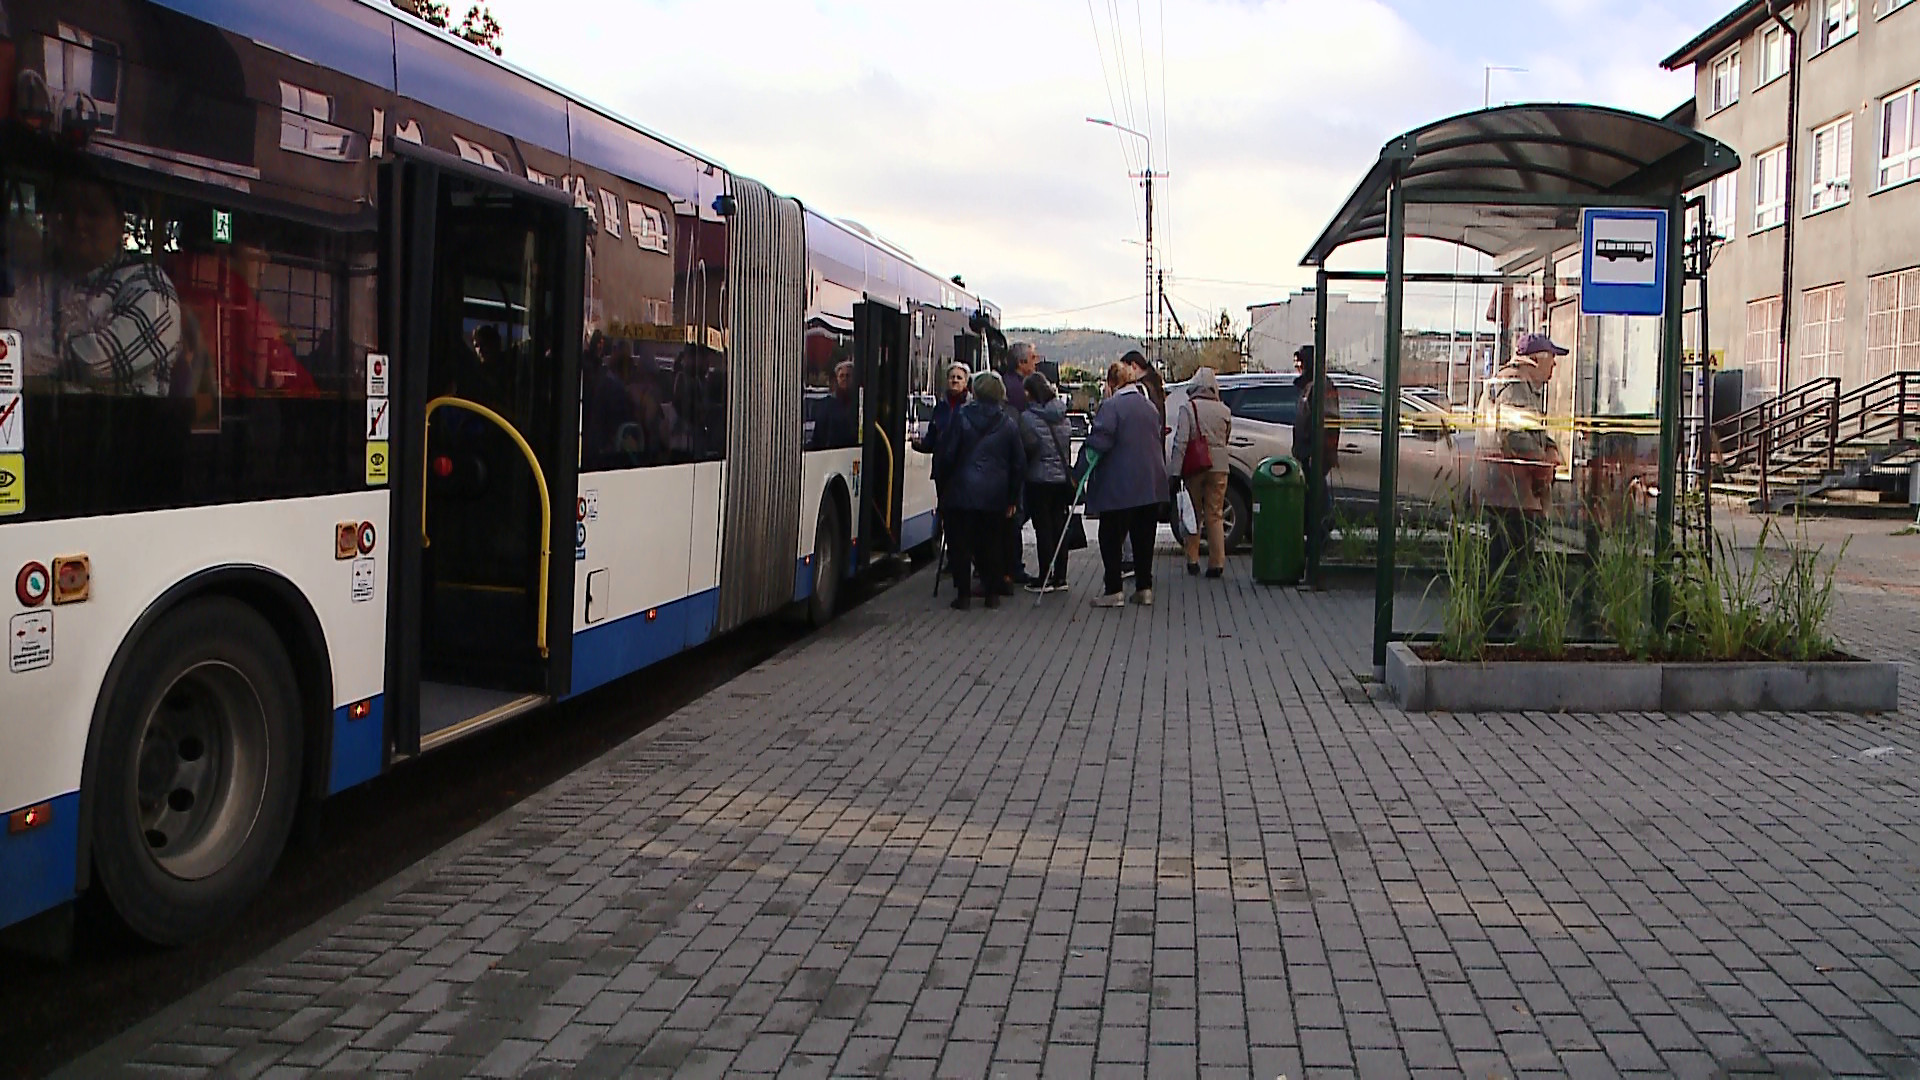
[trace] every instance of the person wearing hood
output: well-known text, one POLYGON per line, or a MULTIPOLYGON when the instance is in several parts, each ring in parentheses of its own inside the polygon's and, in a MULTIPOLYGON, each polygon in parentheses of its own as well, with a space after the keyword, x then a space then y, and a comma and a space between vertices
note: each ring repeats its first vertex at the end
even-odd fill
POLYGON ((1099 519, 1099 543, 1104 572, 1104 592, 1092 601, 1094 607, 1117 608, 1124 605, 1122 555, 1129 543, 1134 551, 1135 603, 1152 605, 1152 556, 1161 505, 1167 500, 1168 488, 1161 417, 1132 367, 1121 364, 1117 391, 1103 401, 1082 449, 1081 468, 1091 468, 1086 491, 1086 513, 1099 519))
POLYGON ((999 374, 989 371, 973 377, 973 400, 962 406, 941 433, 942 446, 935 458, 949 463, 941 495, 950 531, 947 545, 958 596, 951 605, 960 611, 970 608, 972 572, 978 561, 988 609, 998 607, 1003 583, 1004 523, 1017 514, 1027 463, 1017 420, 1005 408, 1005 388, 999 374))
POLYGON ((1026 586, 1031 593, 1065 591, 1068 553, 1061 541, 1069 520, 1073 491, 1069 457, 1070 434, 1064 402, 1046 377, 1036 372, 1027 376, 1023 387, 1027 404, 1019 419, 1027 461, 1025 478, 1028 511, 1035 525, 1040 572, 1026 586), (1046 562, 1051 557, 1054 561, 1050 569, 1046 562))
POLYGON ((1178 474, 1194 505, 1198 528, 1184 539, 1188 574, 1198 576, 1200 533, 1204 531, 1208 547, 1208 578, 1221 578, 1225 572, 1226 550, 1222 512, 1228 482, 1231 412, 1221 400, 1213 367, 1199 367, 1189 384, 1186 402, 1174 419, 1174 438, 1171 454, 1171 471, 1178 474), (1192 473, 1185 472, 1188 452, 1197 440, 1206 443, 1208 464, 1192 473))

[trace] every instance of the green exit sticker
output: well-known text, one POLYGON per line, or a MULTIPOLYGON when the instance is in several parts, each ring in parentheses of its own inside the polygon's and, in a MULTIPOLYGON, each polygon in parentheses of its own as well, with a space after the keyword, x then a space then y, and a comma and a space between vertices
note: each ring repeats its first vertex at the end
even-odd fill
POLYGON ((233 238, 232 231, 232 216, 229 211, 214 209, 212 222, 213 240, 219 243, 231 243, 233 238))

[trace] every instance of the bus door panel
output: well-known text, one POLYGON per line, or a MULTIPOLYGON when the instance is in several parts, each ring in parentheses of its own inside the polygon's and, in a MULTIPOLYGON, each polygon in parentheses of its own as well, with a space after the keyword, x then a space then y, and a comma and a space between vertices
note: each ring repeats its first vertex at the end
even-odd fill
POLYGON ((577 373, 583 310, 581 290, 584 237, 579 214, 555 192, 501 179, 443 155, 410 155, 399 165, 398 278, 396 426, 401 433, 394 487, 405 557, 395 580, 395 696, 402 714, 394 726, 396 752, 412 753, 439 731, 517 703, 559 696, 569 690, 580 409, 577 373))
POLYGON ((863 398, 861 509, 860 558, 899 550, 902 468, 906 451, 907 349, 910 339, 910 315, 886 304, 869 300, 855 306, 855 335, 863 398))

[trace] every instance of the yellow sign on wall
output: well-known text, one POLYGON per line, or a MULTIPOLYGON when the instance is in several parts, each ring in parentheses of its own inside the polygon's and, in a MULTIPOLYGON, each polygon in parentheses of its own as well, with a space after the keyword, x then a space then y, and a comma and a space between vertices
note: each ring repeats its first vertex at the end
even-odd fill
POLYGON ((26 506, 25 454, 15 453, 0 454, 0 516, 16 515, 24 513, 26 506))
POLYGON ((385 485, 388 481, 390 458, 389 442, 383 440, 379 441, 370 440, 366 444, 366 484, 370 486, 385 485))

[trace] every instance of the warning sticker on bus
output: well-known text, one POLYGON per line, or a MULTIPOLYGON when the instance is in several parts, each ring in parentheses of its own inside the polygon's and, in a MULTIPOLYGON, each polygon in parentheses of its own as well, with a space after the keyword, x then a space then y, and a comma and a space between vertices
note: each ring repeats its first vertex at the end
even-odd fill
POLYGON ((11 452, 16 453, 24 451, 24 424, 22 394, 0 390, 0 453, 11 452))
POLYGON ((368 441, 366 445, 366 484, 370 486, 384 485, 388 482, 389 468, 389 443, 385 441, 368 441))
POLYGON ((26 508, 26 498, 25 455, 18 453, 0 453, 0 516, 23 514, 26 508))
POLYGON ((53 613, 42 611, 15 615, 9 622, 9 670, 14 673, 36 670, 50 666, 53 661, 53 613))

